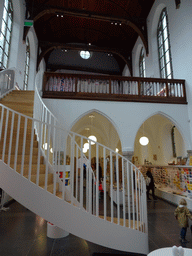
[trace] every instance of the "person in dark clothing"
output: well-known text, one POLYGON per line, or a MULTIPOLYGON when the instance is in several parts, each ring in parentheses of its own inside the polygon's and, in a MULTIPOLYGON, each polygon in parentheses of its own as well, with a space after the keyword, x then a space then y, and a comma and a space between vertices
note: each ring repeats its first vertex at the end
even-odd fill
POLYGON ((100 163, 99 164, 99 180, 101 183, 102 179, 102 169, 100 163))
POLYGON ((150 189, 152 191, 152 195, 154 200, 156 200, 156 198, 154 192, 155 188, 154 179, 150 169, 148 169, 146 174, 147 176, 146 182, 147 190, 147 200, 151 200, 149 196, 150 189))

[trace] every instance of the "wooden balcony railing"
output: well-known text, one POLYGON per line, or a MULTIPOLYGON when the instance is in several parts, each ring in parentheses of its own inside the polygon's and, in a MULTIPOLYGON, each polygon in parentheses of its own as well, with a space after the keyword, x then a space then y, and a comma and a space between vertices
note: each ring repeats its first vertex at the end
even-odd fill
POLYGON ((187 104, 186 95, 185 84, 185 80, 171 79, 148 78, 134 77, 108 76, 96 75, 75 74, 44 72, 43 91, 43 98, 73 99, 87 100, 118 101, 131 101, 142 102, 182 104, 187 104))

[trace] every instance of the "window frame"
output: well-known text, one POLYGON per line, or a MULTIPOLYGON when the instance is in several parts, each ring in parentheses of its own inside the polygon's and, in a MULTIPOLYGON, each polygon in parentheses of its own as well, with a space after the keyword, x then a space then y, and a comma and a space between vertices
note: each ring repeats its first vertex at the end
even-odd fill
POLYGON ((146 77, 146 66, 145 63, 146 65, 145 60, 144 48, 142 47, 140 52, 139 63, 139 73, 140 77, 146 77))
POLYGON ((27 90, 28 86, 29 77, 30 63, 30 45, 28 37, 26 39, 26 50, 25 65, 24 78, 23 89, 26 90, 27 90))
POLYGON ((13 21, 13 5, 12 0, 4 0, 3 7, 3 11, 2 22, 0 30, 0 68, 2 69, 6 69, 8 66, 9 62, 10 48, 12 35, 13 21))
POLYGON ((160 77, 163 78, 169 79, 173 79, 173 69, 172 64, 171 49, 170 38, 168 22, 168 16, 166 8, 164 8, 161 13, 158 24, 157 31, 157 41, 158 49, 159 63, 160 77))

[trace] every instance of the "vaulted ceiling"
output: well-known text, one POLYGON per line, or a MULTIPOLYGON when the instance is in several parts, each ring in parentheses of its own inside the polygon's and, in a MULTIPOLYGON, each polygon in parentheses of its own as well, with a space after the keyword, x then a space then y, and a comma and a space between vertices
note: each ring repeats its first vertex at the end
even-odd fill
POLYGON ((38 57, 38 64, 43 57, 47 63, 52 50, 59 49, 76 50, 78 51, 83 49, 95 52, 102 52, 113 55, 119 66, 121 73, 126 63, 131 71, 132 66, 131 59, 131 53, 138 36, 140 36, 147 53, 148 51, 148 45, 146 23, 146 19, 151 8, 155 0, 32 0, 26 0, 26 19, 34 20, 34 26, 42 53, 38 57))

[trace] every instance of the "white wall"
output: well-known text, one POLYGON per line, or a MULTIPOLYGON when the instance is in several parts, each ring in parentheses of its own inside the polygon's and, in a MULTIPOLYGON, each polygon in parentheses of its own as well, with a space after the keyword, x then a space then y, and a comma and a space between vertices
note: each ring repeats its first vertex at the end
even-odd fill
MULTIPOLYGON (((31 27, 27 35, 28 39, 29 39, 30 51, 30 60, 29 73, 28 90, 34 90, 35 86, 36 67, 37 59, 38 41, 36 36, 35 31, 33 27, 31 27)), ((44 68, 43 71, 45 70, 44 68)), ((26 45, 25 46, 26 48, 26 45)))
POLYGON ((13 17, 13 25, 11 41, 10 54, 10 56, 8 66, 9 68, 14 67, 16 68, 18 72, 17 81, 20 88, 22 88, 23 84, 24 72, 24 64, 25 56, 24 52, 25 46, 22 39, 23 39, 23 27, 24 21, 25 7, 22 0, 16 0, 11 2, 13 2, 13 8, 14 12, 13 17))
POLYGON ((190 149, 191 147, 190 135, 188 117, 187 106, 174 104, 175 105, 167 104, 140 103, 124 102, 117 102, 114 105, 114 102, 89 101, 75 100, 64 100, 44 99, 44 102, 60 121, 63 127, 70 130, 75 123, 83 116, 87 114, 90 111, 97 110, 112 122, 118 133, 122 144, 122 150, 124 151, 128 150, 133 151, 134 149, 134 143, 137 132, 144 121, 153 115, 160 113, 169 118, 176 126, 182 135, 184 139, 186 145, 186 149, 190 149))
MULTIPOLYGON (((189 143, 191 146, 192 126, 191 128, 192 116, 192 50, 192 25, 191 27, 192 19, 192 0, 185 0, 181 1, 180 9, 176 9, 175 5, 175 1, 161 0, 156 0, 150 12, 147 21, 148 39, 149 53, 147 57, 145 54, 146 60, 146 77, 160 77, 159 68, 158 54, 157 41, 157 27, 160 15, 164 7, 167 8, 169 27, 170 38, 172 59, 173 67, 173 77, 176 79, 186 79, 186 89, 188 105, 185 110, 188 112, 188 119, 183 125, 189 131, 188 136, 189 143)), ((139 56, 140 50, 143 45, 141 40, 139 37, 133 49, 132 55, 133 63, 133 75, 138 77, 139 73, 139 56)), ((171 105, 167 105, 168 108, 171 105)))
MULTIPOLYGON (((8 68, 14 68, 17 70, 16 74, 16 78, 18 85, 22 90, 23 88, 24 75, 25 67, 26 45, 24 41, 23 40, 23 34, 25 15, 25 1, 23 0, 14 0, 13 2, 12 0, 13 6, 13 24, 11 41, 10 52, 10 57, 9 59, 8 68)), ((29 31, 27 37, 28 35, 30 46, 30 61, 29 82, 28 87, 29 91, 34 89, 36 70, 37 52, 37 47, 38 43, 36 35, 33 26, 29 31)), ((1 25, 1 18, 3 13, 2 12, 3 8, 1 8, 2 5, 3 7, 3 1, 1 1, 0 4, 0 27, 1 25)))
MULTIPOLYGON (((191 149, 191 140, 192 130, 190 126, 190 120, 192 120, 192 112, 191 108, 192 102, 192 82, 191 71, 192 47, 191 43, 192 35, 191 21, 192 3, 190 0, 182 0, 180 9, 176 10, 174 1, 162 0, 156 0, 150 13, 147 21, 149 41, 149 54, 146 58, 146 73, 147 77, 159 77, 159 69, 157 45, 156 31, 160 13, 165 6, 167 5, 172 56, 173 60, 173 70, 174 78, 181 78, 186 79, 188 105, 157 104, 122 102, 81 101, 63 100, 51 100, 45 99, 45 102, 60 120, 64 127, 70 129, 80 117, 85 115, 88 111, 97 110, 110 120, 118 132, 122 145, 122 151, 128 150, 133 151, 135 138, 138 131, 143 122, 153 115, 160 113, 164 115, 170 119, 172 123, 176 125, 184 140, 185 144, 185 149, 191 149)), ((26 46, 23 40, 23 28, 25 8, 23 4, 24 0, 13 0, 14 10, 14 22, 9 67, 15 67, 18 71, 18 82, 20 87, 23 87, 24 65, 26 46)), ((37 43, 37 39, 33 28, 31 28, 28 34, 31 49, 30 56, 29 89, 34 89, 35 77, 39 87, 40 86, 45 68, 45 64, 43 60, 40 65, 40 71, 36 77, 37 43)), ((141 48, 144 45, 139 37, 132 52, 133 70, 133 76, 139 76, 139 56, 141 48)), ((123 75, 130 75, 130 71, 126 65, 123 71, 123 75)))

